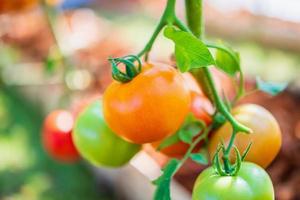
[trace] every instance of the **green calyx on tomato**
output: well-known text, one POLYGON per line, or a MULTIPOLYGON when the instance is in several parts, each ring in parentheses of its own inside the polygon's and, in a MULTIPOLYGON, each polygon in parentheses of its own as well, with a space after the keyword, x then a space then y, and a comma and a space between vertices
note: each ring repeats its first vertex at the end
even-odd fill
POLYGON ((232 165, 230 162, 228 157, 226 157, 226 149, 223 142, 222 142, 220 146, 218 148, 214 156, 213 160, 213 164, 218 174, 224 176, 231 175, 229 176, 234 176, 238 173, 241 166, 242 160, 243 162, 248 153, 251 147, 252 143, 249 144, 247 148, 244 152, 242 156, 241 155, 237 147, 235 146, 233 146, 234 151, 236 155, 236 162, 232 165), (223 155, 222 159, 223 157, 224 169, 220 161, 219 156, 220 151, 222 151, 223 155))
POLYGON ((92 163, 98 166, 115 167, 119 167, 127 163, 140 149, 140 145, 130 143, 122 139, 115 134, 107 125, 103 117, 101 101, 100 100, 96 100, 80 113, 75 123, 73 135, 74 142, 78 150, 83 157, 92 163))
POLYGON ((110 58, 109 60, 112 66, 112 76, 115 80, 120 82, 125 83, 130 81, 141 72, 142 68, 142 65, 140 60, 139 57, 138 57, 134 55, 129 55, 124 57, 118 58, 110 58), (124 64, 125 66, 125 72, 122 72, 122 71, 118 69, 118 65, 120 64, 124 64), (138 62, 138 66, 136 67, 134 62, 136 61, 138 62))
POLYGON ((245 200, 274 200, 274 190, 272 182, 269 176, 264 169, 257 165, 253 163, 247 162, 242 162, 240 168, 238 172, 235 176, 222 176, 217 173, 213 167, 210 167, 203 171, 198 177, 195 183, 192 196, 192 200, 245 200))
MULTIPOLYGON (((256 163, 262 167, 265 168, 272 162, 278 153, 280 149, 281 145, 281 131, 279 125, 277 121, 271 113, 264 108, 258 105, 252 104, 243 104, 232 109, 232 114, 237 121, 251 129, 254 133, 247 134, 241 133, 237 133, 234 143, 237 148, 240 152, 244 152, 249 144, 252 143, 252 146, 245 160, 256 163)), ((221 126, 221 127, 211 134, 208 148, 211 159, 212 159, 220 142, 224 141, 224 145, 229 143, 232 131, 232 128, 229 122, 227 122, 221 126)), ((230 153, 230 160, 233 161, 234 159, 234 155, 230 153)))

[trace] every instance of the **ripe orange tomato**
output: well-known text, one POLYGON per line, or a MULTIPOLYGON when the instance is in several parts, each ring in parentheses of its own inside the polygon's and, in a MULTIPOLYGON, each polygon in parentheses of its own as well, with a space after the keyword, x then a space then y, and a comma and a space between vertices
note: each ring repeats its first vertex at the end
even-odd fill
POLYGON ((80 157, 74 145, 71 134, 72 132, 74 121, 72 114, 70 112, 63 110, 57 110, 52 112, 46 117, 43 128, 42 141, 45 149, 49 154, 50 156, 59 161, 66 162, 73 162, 77 161, 80 157))
POLYGON ((161 140, 175 132, 183 122, 189 111, 191 99, 189 90, 181 74, 175 69, 169 65, 156 63, 158 64, 144 64, 141 73, 137 75, 134 79, 126 83, 122 83, 115 81, 111 83, 104 93, 103 98, 104 117, 109 127, 117 134, 123 138, 131 142, 140 144, 153 142, 161 140))
MULTIPOLYGON (((213 115, 214 109, 211 103, 207 97, 206 97, 196 81, 193 76, 189 73, 184 73, 186 74, 183 74, 187 84, 190 90, 191 100, 190 112, 198 119, 203 121, 208 125, 212 122, 212 118, 211 116, 213 115)), ((189 147, 189 144, 187 144, 183 142, 179 142, 167 147, 160 150, 160 152, 170 157, 181 157, 185 154, 189 147)), ((161 141, 152 144, 153 148, 157 148, 161 142, 161 141)), ((200 148, 202 144, 200 143, 195 150, 196 152, 200 148)))
MULTIPOLYGON (((235 140, 235 144, 241 153, 243 153, 249 143, 252 142, 252 146, 246 158, 247 161, 253 162, 265 168, 271 163, 278 153, 280 149, 281 145, 281 131, 278 123, 271 113, 264 108, 258 105, 252 104, 245 104, 237 107, 232 110, 232 113, 235 119, 244 125, 252 129, 253 133, 250 134, 238 133, 235 140)), ((232 127, 227 121, 223 126, 219 128, 216 132, 212 133, 212 137, 209 144, 209 153, 211 158, 213 157, 219 143, 223 140, 225 144, 228 144, 232 131, 232 127)), ((231 159, 233 159, 233 155, 231 155, 231 159)))

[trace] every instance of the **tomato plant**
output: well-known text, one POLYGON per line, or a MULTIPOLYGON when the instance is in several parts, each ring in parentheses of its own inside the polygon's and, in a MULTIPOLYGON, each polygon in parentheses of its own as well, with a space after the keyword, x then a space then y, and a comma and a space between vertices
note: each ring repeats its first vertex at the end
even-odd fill
POLYGON ((148 64, 143 64, 141 72, 128 82, 126 83, 115 81, 107 88, 103 96, 103 109, 105 119, 108 125, 116 134, 129 141, 140 144, 158 141, 176 132, 184 120, 188 113, 190 105, 190 94, 182 76, 177 70, 170 66, 165 64, 148 64))
MULTIPOLYGON (((197 147, 205 140, 209 140, 208 133, 218 128, 226 121, 232 129, 226 129, 230 137, 226 145, 221 143, 217 148, 215 145, 216 152, 213 165, 218 170, 218 175, 214 175, 218 180, 210 176, 199 181, 207 184, 196 184, 196 191, 194 199, 212 199, 217 196, 203 196, 197 197, 198 192, 211 195, 215 192, 221 200, 223 195, 227 198, 231 192, 241 194, 237 199, 274 199, 272 184, 265 172, 254 164, 242 163, 248 152, 251 160, 251 151, 249 144, 242 156, 238 148, 234 146, 234 140, 242 134, 255 134, 258 129, 250 127, 235 118, 230 111, 232 106, 245 94, 243 73, 240 64, 240 55, 226 44, 209 42, 203 38, 202 0, 185 0, 188 27, 176 16, 175 9, 176 0, 168 0, 164 11, 152 35, 142 50, 137 55, 131 55, 120 58, 110 58, 112 66, 112 76, 116 81, 107 88, 104 95, 104 115, 110 128, 124 139, 137 143, 144 143, 160 141, 159 147, 163 147, 171 154, 184 153, 180 159, 171 159, 162 170, 162 175, 152 182, 156 185, 154 200, 171 200, 170 187, 172 178, 189 158, 200 164, 208 164, 205 151, 197 152, 197 147), (190 72, 201 86, 206 96, 213 102, 215 109, 214 114, 211 119, 205 110, 204 102, 209 100, 198 91, 198 87, 193 84, 193 89, 184 87, 184 82, 176 70, 169 66, 144 64, 142 68, 140 57, 144 57, 146 63, 148 63, 149 54, 156 39, 162 30, 164 36, 172 41, 175 47, 174 55, 178 72, 190 72), (214 75, 208 67, 213 65, 230 77, 234 78, 237 83, 237 91, 233 93, 227 93, 231 85, 215 79, 214 75), (229 158, 233 148, 237 156, 234 164, 229 158), (247 178, 248 172, 259 172, 255 179, 247 178), (192 101, 191 91, 195 92, 196 100, 192 101), (117 66, 124 63, 124 69, 122 72, 117 66), (189 145, 184 146, 178 143, 178 139, 189 145), (219 154, 222 150, 222 162, 219 161, 219 154), (199 118, 206 123, 201 123, 193 118, 199 118), (215 49, 215 56, 212 55, 210 49, 215 49), (257 192, 253 185, 260 186, 257 192), (190 117, 189 112, 193 113, 194 117, 190 117), (222 188, 225 184, 226 188, 222 188)), ((259 81, 256 89, 263 89, 273 95, 283 89, 259 81)), ((275 156, 280 145, 275 142, 274 149, 270 157, 275 156)), ((258 148, 259 141, 254 144, 258 148)))
POLYGON ((213 167, 209 167, 200 174, 195 182, 192 196, 192 200, 233 200, 274 200, 274 191, 273 186, 271 180, 269 176, 264 169, 253 163, 247 162, 242 162, 241 167, 237 175, 233 176, 223 176, 219 175, 213 167))
POLYGON ((79 115, 75 123, 73 134, 74 142, 78 150, 83 157, 92 163, 99 166, 114 167, 119 167, 127 163, 140 149, 140 145, 134 144, 128 142, 123 140, 110 130, 103 118, 101 100, 95 100, 82 111, 79 115))
MULTIPOLYGON (((235 141, 235 145, 239 150, 241 152, 245 151, 249 143, 252 142, 251 148, 246 158, 247 161, 253 162, 265 168, 271 163, 278 153, 280 149, 281 145, 281 133, 280 128, 278 123, 271 113, 264 108, 258 105, 252 104, 245 104, 237 107, 232 110, 232 113, 235 119, 248 127, 252 130, 252 134, 237 134, 235 141)), ((232 133, 232 128, 228 122, 225 124, 212 134, 209 145, 209 152, 212 159, 216 151, 218 145, 222 140, 226 144, 228 144, 232 133)))
MULTIPOLYGON (((188 73, 184 73, 184 78, 186 81, 190 90, 191 100, 191 102, 190 111, 195 118, 203 122, 207 125, 211 124, 212 120, 212 116, 214 111, 214 109, 210 101, 204 94, 202 90, 199 86, 195 79, 188 73)), ((176 143, 161 149, 159 151, 164 154, 170 157, 180 157, 184 156, 184 155, 190 146, 190 145, 184 142, 180 141, 176 142, 176 143)), ((152 144, 153 147, 156 148, 163 142, 161 141, 152 144)), ((198 151, 202 145, 200 142, 194 150, 194 152, 198 151)))
MULTIPOLYGON (((178 18, 175 12, 176 0, 168 0, 165 9, 152 35, 142 50, 135 55, 129 55, 117 58, 109 58, 112 68, 112 78, 115 79, 104 92, 102 105, 97 101, 84 110, 78 117, 73 136, 77 147, 84 158, 100 166, 118 167, 128 162, 140 148, 139 144, 158 142, 162 145, 166 154, 181 154, 180 159, 171 159, 163 169, 160 177, 153 181, 156 186, 154 200, 171 200, 170 187, 172 178, 189 158, 200 164, 208 164, 205 148, 199 151, 202 142, 210 140, 210 153, 213 158, 213 165, 201 174, 196 182, 193 194, 193 199, 234 199, 265 200, 274 199, 274 193, 272 183, 265 171, 253 163, 242 162, 247 159, 266 167, 275 157, 280 147, 281 141, 280 131, 276 121, 270 113, 258 106, 246 105, 237 108, 230 112, 232 106, 245 94, 243 73, 240 64, 240 56, 236 51, 221 42, 217 43, 209 42, 203 38, 202 0, 185 0, 188 27, 178 18), (165 37, 174 43, 174 55, 176 62, 176 69, 168 65, 159 63, 151 63, 148 56, 157 37, 162 30, 165 37), (233 93, 226 93, 233 87, 228 81, 228 77, 234 78, 237 83, 237 91, 233 93), (211 70, 213 66, 224 72, 225 79, 220 78, 211 70), (213 139, 208 138, 208 133, 222 126, 216 131, 213 139), (236 155, 235 160, 230 157, 233 148, 236 155), (188 74, 183 75, 178 72, 184 73, 188 71, 195 79, 188 74), (250 150, 249 142, 253 142, 253 146, 250 150), (219 139, 225 136, 223 144, 219 139), (213 55, 211 49, 215 50, 213 55), (268 148, 264 149, 266 143, 268 148), (239 153, 244 150, 243 155, 239 153), (141 59, 144 58, 143 65, 141 59), (222 156, 220 161, 220 151, 222 156)), ((279 88, 271 84, 267 84, 260 80, 257 84, 257 89, 266 91, 273 95, 281 91, 284 87, 279 88)))
POLYGON ((46 118, 44 122, 43 128, 42 139, 43 145, 45 149, 49 154, 50 156, 59 161, 66 162, 73 162, 77 161, 80 157, 73 143, 72 138, 72 132, 74 121, 72 114, 70 112, 63 110, 55 110, 50 113, 46 118))

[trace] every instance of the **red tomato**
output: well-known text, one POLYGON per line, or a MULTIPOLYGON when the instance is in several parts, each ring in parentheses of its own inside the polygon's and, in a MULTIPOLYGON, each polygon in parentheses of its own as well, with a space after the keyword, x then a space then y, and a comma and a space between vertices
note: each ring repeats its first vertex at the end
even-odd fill
POLYGON ((73 143, 71 135, 73 127, 74 121, 72 114, 70 112, 63 110, 57 110, 50 113, 45 119, 43 128, 42 141, 45 149, 49 154, 50 156, 56 160, 64 162, 73 162, 77 161, 80 157, 73 143))

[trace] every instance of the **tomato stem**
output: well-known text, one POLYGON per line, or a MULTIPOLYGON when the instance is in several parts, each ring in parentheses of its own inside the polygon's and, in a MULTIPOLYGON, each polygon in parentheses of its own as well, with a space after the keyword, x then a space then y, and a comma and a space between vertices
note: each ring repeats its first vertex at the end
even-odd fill
POLYGON ((209 126, 205 128, 202 134, 197 137, 190 146, 189 148, 182 159, 181 159, 179 164, 174 174, 177 172, 186 161, 189 157, 192 152, 199 142, 200 142, 206 138, 207 138, 207 137, 209 133, 212 129, 212 126, 209 126))
POLYGON ((144 55, 145 54, 146 54, 145 59, 146 62, 148 59, 148 54, 150 51, 157 37, 165 25, 164 21, 162 21, 162 18, 159 23, 155 29, 155 30, 152 35, 150 39, 147 43, 145 47, 144 48, 143 50, 138 53, 138 57, 140 57, 144 55))
MULTIPOLYGON (((210 71, 209 71, 208 67, 201 67, 203 68, 193 69, 190 71, 199 82, 204 83, 203 86, 207 92, 207 96, 209 96, 216 106, 217 108, 232 125, 234 130, 249 133, 251 132, 251 130, 243 125, 236 121, 228 110, 218 93, 216 89, 215 84, 210 71)), ((194 33, 194 31, 188 28, 182 23, 177 23, 181 21, 178 20, 176 24, 182 30, 194 33)), ((219 48, 225 51, 226 50, 227 52, 227 50, 217 45, 207 44, 211 47, 219 48)), ((196 2, 196 0, 194 1, 187 1, 185 2, 191 3, 196 2)), ((191 15, 187 15, 188 18, 191 15)), ((199 0, 197 1, 201 1, 203 0, 199 0)), ((189 11, 193 13, 195 12, 189 11)), ((194 6, 189 6, 192 7, 194 6)))
POLYGON ((185 0, 186 10, 186 15, 188 26, 193 32, 195 36, 199 38, 203 38, 204 36, 204 24, 202 14, 203 16, 202 10, 203 12, 202 5, 202 0, 185 0))
POLYGON ((175 13, 175 8, 176 0, 168 0, 164 11, 162 16, 151 37, 143 49, 138 53, 138 57, 145 55, 145 61, 149 60, 148 59, 148 54, 152 48, 153 45, 157 37, 161 31, 164 27, 165 26, 170 24, 174 24, 175 18, 176 18, 175 13))
MULTIPOLYGON (((244 97, 245 92, 244 83, 244 77, 242 72, 240 69, 239 76, 239 85, 238 89, 237 94, 234 99, 232 103, 234 105, 243 95, 244 97)), ((207 47, 217 49, 226 52, 238 65, 239 61, 239 60, 236 55, 233 54, 232 51, 227 50, 229 49, 224 48, 224 46, 216 44, 209 42, 205 42, 205 43, 207 47)))
MULTIPOLYGON (((236 137, 237 132, 243 132, 250 133, 251 131, 249 128, 241 124, 237 121, 234 118, 228 110, 226 106, 216 90, 215 84, 210 71, 207 66, 202 68, 196 69, 191 70, 191 72, 198 82, 204 87, 204 91, 207 95, 214 103, 217 109, 230 123, 232 125, 233 131, 230 141, 226 149, 223 153, 223 160, 226 173, 231 174, 231 168, 229 158, 229 154, 231 150, 234 143, 235 135, 236 137)), ((193 34, 203 40, 204 38, 204 23, 202 9, 202 0, 185 0, 186 8, 186 15, 188 23, 189 28, 185 28, 184 24, 177 24, 177 26, 183 30, 187 30, 190 29, 193 34)), ((206 46, 219 49, 227 52, 227 50, 217 45, 208 43, 206 46)), ((240 85, 243 85, 243 81, 244 82, 242 73, 240 79, 240 85)), ((244 89, 239 89, 239 96, 243 93, 244 89)), ((234 60, 236 60, 235 56, 228 54, 234 57, 234 60)))

